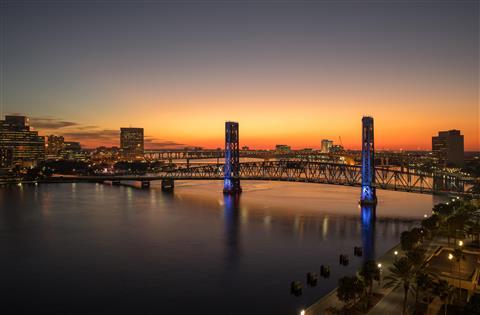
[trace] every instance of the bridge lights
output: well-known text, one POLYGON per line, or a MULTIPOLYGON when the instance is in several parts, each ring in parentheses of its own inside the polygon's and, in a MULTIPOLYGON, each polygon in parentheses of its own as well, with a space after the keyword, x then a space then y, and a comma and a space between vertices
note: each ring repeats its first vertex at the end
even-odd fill
POLYGON ((372 117, 363 117, 362 120, 362 186, 360 204, 370 204, 375 205, 377 202, 376 193, 374 185, 375 181, 374 149, 374 122, 372 117))
POLYGON ((239 144, 239 124, 236 122, 225 122, 225 155, 224 178, 224 193, 233 194, 241 192, 240 179, 239 144))

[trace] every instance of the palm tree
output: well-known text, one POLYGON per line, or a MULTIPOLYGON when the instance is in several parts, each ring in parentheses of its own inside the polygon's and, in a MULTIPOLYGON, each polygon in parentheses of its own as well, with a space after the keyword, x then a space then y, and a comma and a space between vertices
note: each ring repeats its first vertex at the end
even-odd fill
POLYGON ((433 280, 431 276, 428 273, 424 272, 420 272, 416 274, 415 279, 415 307, 419 306, 418 305, 418 300, 420 293, 423 293, 429 291, 433 286, 433 280))
POLYGON ((451 303, 455 293, 455 287, 451 285, 446 281, 444 280, 440 280, 436 286, 434 291, 437 296, 439 296, 439 297, 444 304, 444 314, 447 315, 447 308, 450 303, 451 303))
POLYGON ((406 315, 406 310, 408 295, 409 292, 412 288, 411 284, 414 279, 415 273, 415 269, 413 265, 410 260, 406 257, 402 257, 394 262, 392 267, 388 268, 391 274, 385 278, 386 282, 384 286, 386 288, 396 288, 402 286, 404 290, 403 310, 401 314, 406 315))
POLYGON ((420 247, 416 247, 406 252, 406 256, 416 270, 420 269, 424 263, 426 259, 426 250, 420 247))
POLYGON ((355 303, 356 290, 354 281, 356 280, 351 277, 346 276, 341 278, 338 281, 337 296, 339 300, 345 303, 345 307, 352 299, 355 303))
POLYGON ((370 260, 366 262, 365 263, 360 270, 359 274, 363 279, 365 285, 369 287, 368 296, 369 303, 370 301, 370 297, 372 296, 373 290, 373 282, 374 280, 379 278, 379 275, 380 271, 377 265, 374 260, 370 260))

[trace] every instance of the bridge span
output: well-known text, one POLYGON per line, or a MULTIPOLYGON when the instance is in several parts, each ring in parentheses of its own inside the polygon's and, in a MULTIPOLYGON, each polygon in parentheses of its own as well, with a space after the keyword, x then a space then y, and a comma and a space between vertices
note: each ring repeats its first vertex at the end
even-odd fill
MULTIPOLYGON (((240 163, 239 176, 240 180, 254 180, 300 182, 339 185, 361 187, 362 166, 332 163, 299 161, 264 161, 262 162, 250 162, 240 163)), ((425 173, 404 171, 380 167, 375 167, 375 181, 374 186, 378 189, 394 190, 408 192, 435 194, 448 193, 469 194, 476 183, 475 179, 446 173, 425 173)), ((144 175, 128 175, 68 176, 55 176, 45 181, 50 182, 105 182, 136 181, 143 182, 142 187, 148 187, 151 181, 161 181, 166 183, 171 189, 175 180, 224 180, 224 164, 208 164, 206 165, 175 168, 168 171, 144 175)))

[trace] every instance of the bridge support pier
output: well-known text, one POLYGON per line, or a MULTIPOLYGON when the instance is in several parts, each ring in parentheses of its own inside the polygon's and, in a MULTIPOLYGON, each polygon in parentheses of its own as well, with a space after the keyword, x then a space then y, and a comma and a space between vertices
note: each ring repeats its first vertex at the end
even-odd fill
POLYGON ((239 194, 242 190, 240 184, 240 168, 239 155, 240 157, 239 148, 239 124, 236 122, 225 122, 225 155, 224 178, 224 187, 223 192, 226 194, 239 194))
POLYGON ((163 179, 161 182, 161 187, 162 191, 173 191, 174 189, 174 179, 163 179))
POLYGON ((374 150, 374 124, 373 117, 363 117, 362 120, 362 182, 360 203, 363 205, 376 205, 377 201, 376 192, 374 185, 375 181, 375 173, 374 150))
POLYGON ((141 182, 141 188, 149 188, 150 186, 150 181, 144 181, 146 180, 142 181, 141 182))

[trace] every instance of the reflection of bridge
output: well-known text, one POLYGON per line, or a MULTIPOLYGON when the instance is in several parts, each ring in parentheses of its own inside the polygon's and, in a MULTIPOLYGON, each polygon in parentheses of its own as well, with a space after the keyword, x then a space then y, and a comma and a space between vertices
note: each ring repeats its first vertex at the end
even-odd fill
MULTIPOLYGON (((361 186, 361 166, 331 163, 296 161, 266 161, 264 162, 252 162, 240 163, 240 171, 239 176, 241 180, 265 180, 316 183, 352 186, 361 186)), ((408 192, 431 193, 453 192, 458 193, 467 193, 474 183, 472 179, 444 173, 430 174, 409 172, 379 167, 375 167, 375 187, 379 189, 395 190, 408 192)), ((169 171, 146 175, 137 175, 121 176, 115 175, 54 177, 52 181, 84 181, 97 182, 110 181, 114 182, 125 181, 137 181, 142 182, 144 187, 149 186, 149 182, 160 180, 173 183, 174 180, 224 180, 224 164, 206 164, 206 165, 178 168, 173 168, 169 171)))

